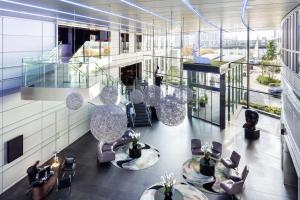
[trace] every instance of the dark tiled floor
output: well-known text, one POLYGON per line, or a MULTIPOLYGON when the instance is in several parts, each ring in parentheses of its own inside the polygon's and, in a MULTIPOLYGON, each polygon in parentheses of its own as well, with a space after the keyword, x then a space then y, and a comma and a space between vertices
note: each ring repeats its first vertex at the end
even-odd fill
MULTIPOLYGON (((77 159, 78 165, 75 178, 73 179, 72 192, 69 196, 62 192, 56 193, 54 190, 47 199, 51 199, 98 200, 138 200, 140 196, 146 188, 155 183, 160 182, 160 176, 165 172, 173 172, 180 180, 181 174, 181 167, 184 162, 191 157, 190 148, 190 138, 200 138, 203 142, 215 140, 220 141, 224 144, 224 156, 228 156, 232 150, 236 150, 241 153, 242 157, 240 168, 247 164, 250 169, 242 199, 253 200, 255 199, 260 200, 266 199, 279 200, 297 200, 297 193, 296 189, 284 186, 280 162, 281 153, 280 139, 279 135, 274 133, 263 132, 260 139, 255 142, 249 142, 244 139, 241 119, 243 117, 237 117, 238 120, 234 122, 224 131, 220 131, 219 128, 196 119, 187 120, 182 124, 176 127, 168 127, 160 123, 155 123, 152 128, 141 128, 142 137, 142 141, 153 145, 159 149, 161 153, 161 157, 158 163, 152 167, 141 171, 129 171, 117 168, 110 164, 105 165, 98 167, 96 163, 96 140, 89 133, 63 151, 60 155, 74 155, 77 159)), ((26 199, 25 192, 27 185, 27 179, 24 179, 9 190, 0 196, 0 199, 14 200, 17 199, 26 199)), ((231 198, 217 195, 206 194, 209 198, 214 200, 229 199, 231 198)), ((265 124, 268 120, 264 117, 264 123, 259 126, 266 129, 269 123, 265 124)))

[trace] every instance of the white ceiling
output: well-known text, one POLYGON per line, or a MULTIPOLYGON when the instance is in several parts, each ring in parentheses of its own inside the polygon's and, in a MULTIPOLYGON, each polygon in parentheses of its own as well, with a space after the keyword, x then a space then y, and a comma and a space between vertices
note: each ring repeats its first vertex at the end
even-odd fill
MULTIPOLYGON (((243 0, 190 0, 190 4, 211 22, 220 27, 222 25, 224 30, 233 31, 244 29, 244 27, 241 21, 241 13, 243 0)), ((300 4, 300 0, 249 0, 247 14, 250 26, 253 30, 278 28, 283 17, 291 10, 300 4)), ((210 26, 200 19, 179 0, 128 0, 144 8, 169 19, 173 16, 173 27, 179 27, 178 22, 184 21, 184 32, 198 31, 199 23, 201 30, 218 30, 210 26)), ((169 22, 161 19, 143 11, 128 5, 118 0, 71 0, 71 1, 118 14, 134 19, 136 19, 148 24, 154 24, 157 30, 163 30, 169 22)), ((11 0, 15 1, 38 6, 55 9, 62 11, 79 14, 96 18, 104 19, 112 22, 116 22, 135 27, 143 27, 143 30, 151 30, 151 26, 146 25, 132 20, 125 19, 107 14, 102 13, 65 3, 58 0, 11 0)), ((0 8, 8 9, 46 15, 68 19, 74 19, 74 17, 63 14, 32 8, 12 4, 0 1, 0 8)), ((88 19, 84 19, 76 17, 76 20, 99 24, 110 25, 116 28, 119 25, 104 23, 88 19)), ((2 11, 3 15, 17 15, 2 11)), ((22 14, 17 14, 20 16, 29 17, 22 14)), ((33 16, 29 18, 37 18, 33 16)))

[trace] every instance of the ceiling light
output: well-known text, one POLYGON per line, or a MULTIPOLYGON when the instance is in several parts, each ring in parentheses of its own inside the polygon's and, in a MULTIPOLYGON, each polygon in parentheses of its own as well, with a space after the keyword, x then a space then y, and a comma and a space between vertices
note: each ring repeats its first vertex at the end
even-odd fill
POLYGON ((152 26, 152 24, 149 24, 145 22, 131 18, 118 14, 106 11, 99 9, 93 7, 78 3, 67 0, 61 0, 59 1, 64 2, 72 5, 77 6, 91 10, 107 14, 115 16, 121 18, 137 22, 148 25, 152 26))
POLYGON ((126 3, 126 4, 138 9, 139 9, 145 12, 157 17, 166 21, 171 22, 171 20, 167 18, 157 14, 147 9, 137 5, 138 4, 135 4, 126 0, 120 0, 121 2, 126 3))
POLYGON ((84 24, 93 25, 99 27, 104 27, 109 28, 109 26, 97 24, 84 22, 82 21, 66 19, 62 18, 56 17, 45 15, 38 14, 26 12, 27 11, 20 11, 12 10, 8 9, 0 8, 0 11, 15 13, 20 14, 33 16, 38 17, 46 18, 50 19, 66 21, 71 22, 80 23, 84 24))
POLYGON ((245 16, 248 5, 248 0, 243 0, 243 5, 241 15, 241 20, 243 24, 245 27, 246 28, 250 30, 252 30, 249 26, 249 25, 246 21, 246 20, 245 16))
POLYGON ((91 17, 78 14, 66 12, 54 9, 39 6, 23 3, 14 1, 6 0, 0 0, 0 1, 17 5, 39 9, 52 12, 59 13, 71 16, 74 16, 87 19, 103 22, 125 26, 129 27, 136 28, 136 27, 130 25, 120 24, 122 23, 112 22, 107 20, 91 17))
POLYGON ((217 29, 222 29, 220 30, 226 31, 224 30, 218 26, 211 22, 203 15, 198 11, 190 4, 189 0, 180 0, 191 10, 206 23, 211 26, 217 29))

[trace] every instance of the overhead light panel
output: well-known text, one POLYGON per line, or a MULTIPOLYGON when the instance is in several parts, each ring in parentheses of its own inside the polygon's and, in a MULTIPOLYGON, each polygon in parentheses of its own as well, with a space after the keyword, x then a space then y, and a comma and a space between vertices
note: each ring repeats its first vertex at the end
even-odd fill
POLYGON ((157 17, 166 21, 171 22, 171 20, 167 18, 153 12, 134 3, 126 0, 119 0, 122 2, 133 7, 143 11, 147 13, 157 17))
POLYGON ((246 10, 250 8, 249 6, 248 8, 248 0, 243 0, 243 5, 241 15, 241 20, 243 24, 245 27, 246 28, 250 30, 252 30, 249 26, 249 24, 246 20, 246 15, 245 17, 246 13, 246 10))
POLYGON ((59 1, 63 2, 76 6, 84 8, 98 12, 104 13, 110 15, 114 16, 128 20, 129 20, 137 22, 148 25, 152 26, 152 24, 149 24, 145 22, 131 18, 118 14, 103 10, 89 6, 82 4, 74 2, 67 0, 61 0, 59 1))
POLYGON ((13 13, 19 14, 32 16, 36 17, 40 17, 49 19, 60 20, 66 22, 66 21, 69 22, 84 24, 88 25, 92 25, 97 27, 101 27, 110 28, 109 26, 98 24, 93 23, 89 23, 81 21, 68 19, 63 18, 55 17, 52 16, 39 14, 31 13, 24 11, 20 11, 12 10, 8 9, 0 8, 0 11, 8 12, 13 13))
POLYGON ((113 22, 103 19, 91 17, 74 13, 71 13, 54 9, 43 7, 35 5, 28 4, 14 1, 8 0, 0 0, 1 1, 7 3, 23 6, 33 8, 47 11, 52 12, 58 13, 71 16, 75 16, 81 18, 103 22, 113 24, 115 24, 128 27, 137 28, 135 27, 130 25, 120 24, 122 23, 113 22))
POLYGON ((198 11, 190 4, 189 0, 180 0, 191 10, 202 20, 209 25, 217 29, 219 29, 223 30, 223 29, 211 22, 203 15, 198 11))

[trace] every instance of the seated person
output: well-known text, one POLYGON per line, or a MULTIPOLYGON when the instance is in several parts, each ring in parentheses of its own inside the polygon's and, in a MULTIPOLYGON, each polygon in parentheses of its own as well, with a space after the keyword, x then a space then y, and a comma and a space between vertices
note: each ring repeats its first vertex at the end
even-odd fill
POLYGON ((41 182, 39 178, 39 171, 40 161, 36 161, 34 165, 28 168, 27 170, 29 181, 29 183, 33 186, 38 186, 42 183, 41 182))

